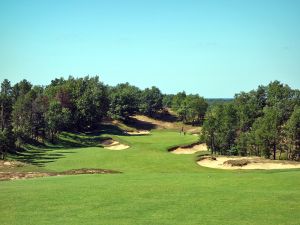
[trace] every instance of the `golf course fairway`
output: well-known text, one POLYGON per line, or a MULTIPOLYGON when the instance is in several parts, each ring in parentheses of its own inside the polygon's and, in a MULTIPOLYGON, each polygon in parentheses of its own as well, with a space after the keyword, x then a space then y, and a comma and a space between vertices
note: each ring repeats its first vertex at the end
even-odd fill
MULTIPOLYGON (((74 225, 78 224, 95 225, 144 225, 174 225, 179 224, 186 225, 215 224, 227 225, 257 224, 292 225, 300 224, 298 214, 300 210, 300 170, 238 170, 230 171, 218 169, 212 169, 199 166, 196 161, 197 154, 178 155, 169 153, 168 148, 197 142, 197 137, 193 135, 181 135, 177 132, 166 130, 154 130, 148 135, 110 135, 110 137, 131 147, 121 151, 113 151, 97 146, 37 149, 38 153, 27 170, 38 170, 58 172, 74 169, 89 168, 110 169, 121 173, 66 176, 56 176, 0 182, 0 225, 33 225, 52 224, 74 225)), ((32 150, 31 157, 35 154, 32 150)), ((80 138, 86 137, 81 134, 80 138)))

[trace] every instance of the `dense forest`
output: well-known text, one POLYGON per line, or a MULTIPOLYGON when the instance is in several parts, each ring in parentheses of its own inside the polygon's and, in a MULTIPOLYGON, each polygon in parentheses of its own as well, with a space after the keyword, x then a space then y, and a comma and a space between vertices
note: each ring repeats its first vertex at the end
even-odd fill
POLYGON ((88 131, 97 129, 105 119, 113 119, 125 121, 129 120, 130 116, 140 113, 154 118, 158 115, 169 113, 166 107, 171 106, 175 112, 179 115, 179 119, 187 123, 197 124, 201 123, 203 119, 208 106, 204 98, 197 95, 188 95, 183 92, 176 95, 165 95, 156 87, 147 88, 143 90, 128 83, 119 84, 116 86, 109 86, 102 83, 98 77, 93 77, 75 78, 70 76, 68 79, 59 78, 51 81, 50 85, 44 86, 35 86, 26 80, 23 80, 13 85, 6 79, 1 82, 0 107, 0 157, 4 159, 8 152, 12 154, 21 149, 23 144, 33 140, 41 142, 48 140, 53 142, 61 131, 88 131))
POLYGON ((201 139, 206 142, 212 153, 217 153, 225 155, 240 155, 245 156, 249 155, 256 156, 263 156, 267 158, 299 160, 300 154, 300 91, 291 89, 288 85, 284 85, 277 81, 273 81, 267 86, 260 86, 256 89, 247 93, 243 92, 236 94, 234 100, 228 103, 218 104, 213 105, 208 109, 203 126, 203 134, 201 139))
POLYGON ((127 121, 135 114, 143 114, 154 118, 172 112, 176 114, 178 120, 188 124, 197 125, 203 125, 200 141, 206 142, 211 152, 226 155, 240 155, 245 156, 249 155, 262 156, 269 158, 299 160, 300 156, 300 91, 292 89, 288 86, 276 81, 272 82, 267 86, 260 86, 256 89, 247 93, 243 92, 235 95, 234 99, 219 99, 207 102, 203 97, 182 92, 172 95, 163 94, 156 86, 142 90, 128 83, 124 83, 113 86, 103 84, 98 77, 91 77, 75 78, 70 76, 67 80, 62 78, 52 80, 48 86, 34 86, 25 79, 13 85, 6 78, 1 84, 0 107, 0 154, 3 159, 8 152, 12 154, 21 149, 23 144, 33 140, 41 142, 48 140, 53 142, 61 131, 90 131, 98 128, 103 120, 111 119, 127 121))

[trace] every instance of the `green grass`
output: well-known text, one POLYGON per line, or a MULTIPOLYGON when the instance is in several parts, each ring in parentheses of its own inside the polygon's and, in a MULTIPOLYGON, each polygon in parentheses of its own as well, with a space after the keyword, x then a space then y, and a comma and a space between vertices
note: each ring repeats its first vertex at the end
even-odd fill
POLYGON ((65 176, 0 182, 0 225, 25 224, 61 224, 68 225, 85 224, 89 225, 98 224, 108 225, 177 224, 191 225, 208 224, 236 225, 247 224, 282 224, 293 225, 300 224, 298 214, 300 207, 300 170, 248 171, 228 171, 205 168, 197 165, 195 161, 196 155, 175 155, 167 152, 167 148, 191 143, 196 141, 196 137, 191 135, 181 136, 177 132, 167 131, 154 131, 150 136, 125 136, 109 135, 122 142, 131 145, 129 149, 122 151, 110 151, 97 146, 100 139, 108 135, 101 133, 101 138, 96 134, 85 135, 81 134, 67 134, 64 140, 70 143, 77 139, 77 145, 84 139, 88 140, 85 145, 78 148, 60 146, 56 148, 52 147, 47 149, 31 149, 28 153, 37 157, 33 160, 37 165, 30 168, 52 171, 60 171, 79 168, 100 168, 118 170, 123 174, 90 175, 65 176), (36 151, 40 154, 34 155, 36 151))

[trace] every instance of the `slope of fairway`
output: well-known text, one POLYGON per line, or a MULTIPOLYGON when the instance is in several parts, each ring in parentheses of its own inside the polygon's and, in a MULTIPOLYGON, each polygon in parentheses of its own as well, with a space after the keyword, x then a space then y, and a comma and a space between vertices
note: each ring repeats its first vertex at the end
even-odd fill
POLYGON ((191 171, 195 172, 199 170, 199 166, 196 164, 194 156, 181 157, 170 154, 167 149, 174 146, 191 143, 197 141, 197 137, 190 135, 183 136, 176 132, 153 131, 151 135, 131 136, 120 136, 112 135, 111 137, 118 140, 122 143, 128 144, 131 147, 123 151, 112 151, 104 148, 96 147, 77 148, 64 150, 57 150, 51 151, 51 154, 63 154, 64 156, 58 160, 45 164, 44 169, 48 169, 52 171, 62 171, 71 169, 88 168, 98 168, 113 169, 124 173, 133 172, 176 172, 191 171))
POLYGON ((42 170, 60 171, 83 168, 96 168, 111 169, 123 172, 122 174, 64 176, 12 181, 5 181, 0 183, 0 225, 23 224, 62 224, 66 225, 87 224, 119 225, 146 224, 186 224, 190 225, 207 224, 228 224, 232 225, 251 224, 285 224, 290 225, 299 223, 297 215, 300 209, 300 174, 300 170, 276 171, 228 171, 205 168, 196 164, 195 155, 177 155, 167 152, 167 148, 173 147, 177 145, 185 145, 196 141, 197 137, 191 135, 181 136, 176 132, 164 131, 153 131, 151 135, 139 136, 120 136, 112 135, 111 137, 129 145, 131 147, 123 151, 113 151, 98 147, 92 147, 49 150, 49 155, 60 155, 56 159, 42 162, 42 170))

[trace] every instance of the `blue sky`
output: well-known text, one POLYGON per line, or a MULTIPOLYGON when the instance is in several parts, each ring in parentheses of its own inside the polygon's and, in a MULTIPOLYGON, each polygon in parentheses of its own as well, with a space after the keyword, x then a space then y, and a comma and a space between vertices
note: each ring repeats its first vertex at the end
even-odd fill
POLYGON ((32 1, 0 0, 0 80, 7 78, 14 83, 24 78, 35 84, 47 84, 56 77, 99 75, 104 82, 112 85, 127 81, 142 88, 154 85, 159 87, 164 93, 174 93, 184 90, 189 93, 198 93, 205 97, 231 97, 237 92, 250 90, 276 79, 295 88, 300 88, 300 0, 253 0, 249 1, 231 0, 174 1, 164 0, 138 1, 114 0, 48 1, 42 0, 32 1))

